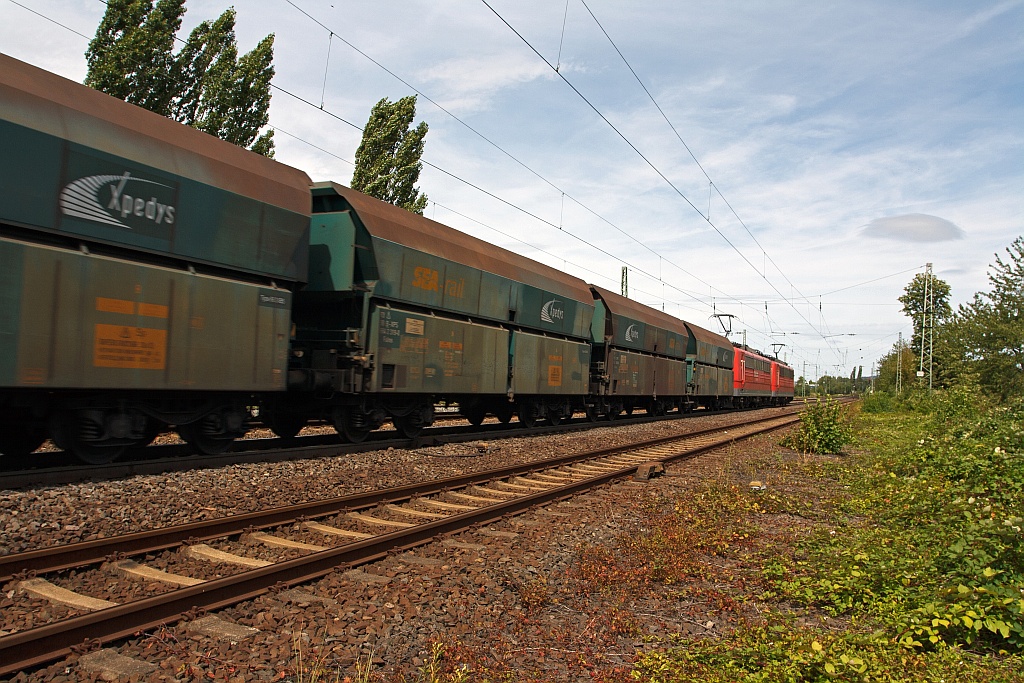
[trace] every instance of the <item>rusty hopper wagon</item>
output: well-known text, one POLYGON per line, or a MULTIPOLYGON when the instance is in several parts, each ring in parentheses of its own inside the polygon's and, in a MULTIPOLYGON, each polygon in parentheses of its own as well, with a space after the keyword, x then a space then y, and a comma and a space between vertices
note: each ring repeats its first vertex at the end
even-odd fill
POLYGON ((686 407, 688 333, 682 321, 610 291, 591 285, 597 306, 592 332, 595 359, 591 390, 597 414, 613 417, 623 412, 630 413, 637 407, 659 416, 669 410, 686 407))
POLYGON ((477 425, 490 413, 507 423, 515 411, 524 425, 544 419, 556 423, 583 409, 590 371, 590 328, 594 307, 590 289, 583 281, 430 220, 331 182, 314 185, 309 285, 296 297, 293 315, 296 327, 291 384, 296 393, 269 410, 285 433, 320 413, 351 440, 359 441, 389 418, 406 436, 413 436, 433 420, 433 404, 440 399, 459 403, 461 413, 477 425))
POLYGON ((691 401, 703 407, 712 409, 730 407, 733 395, 733 372, 734 354, 732 345, 727 338, 704 329, 690 323, 684 323, 689 333, 689 344, 687 349, 688 375, 688 395, 691 401))
POLYGON ((200 451, 218 451, 245 430, 252 394, 285 390, 292 290, 306 278, 310 205, 308 178, 304 173, 0 54, 0 137, 5 143, 0 162, 0 414, 0 451, 10 458, 32 452, 47 435, 88 462, 108 462, 127 447, 146 443, 169 423, 200 451))

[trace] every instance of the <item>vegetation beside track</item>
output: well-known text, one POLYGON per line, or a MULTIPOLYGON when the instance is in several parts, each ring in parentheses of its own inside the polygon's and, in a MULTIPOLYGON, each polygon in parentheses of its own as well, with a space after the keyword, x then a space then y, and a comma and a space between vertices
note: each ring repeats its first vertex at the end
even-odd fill
POLYGON ((634 675, 640 680, 775 681, 933 681, 1023 680, 1021 656, 1024 652, 1024 564, 1021 527, 1024 522, 1024 402, 998 407, 985 404, 968 387, 910 401, 901 412, 859 415, 857 449, 852 456, 817 462, 818 475, 844 485, 830 501, 836 511, 829 521, 821 520, 793 554, 762 554, 767 581, 765 595, 772 606, 763 622, 745 624, 721 640, 706 640, 640 658, 634 675), (820 614, 820 625, 802 625, 799 615, 820 614))
MULTIPOLYGON (((970 387, 916 397, 856 415, 856 439, 845 455, 817 456, 778 449, 732 465, 669 499, 654 497, 644 505, 636 528, 612 541, 583 547, 570 575, 555 588, 544 583, 521 587, 524 628, 512 641, 532 634, 530 646, 554 652, 561 647, 579 652, 578 674, 605 681, 945 681, 1024 681, 1024 519, 1024 400, 997 406, 982 401, 970 387), (677 606, 681 615, 715 612, 718 622, 684 632, 652 634, 639 629, 634 607, 654 595, 677 606), (590 611, 593 627, 583 640, 577 634, 545 632, 541 615, 552 606, 590 611), (608 658, 622 635, 644 644, 629 667, 608 658), (745 480, 767 474, 767 490, 753 490, 745 480)), ((443 660, 419 680, 441 681, 467 675, 471 681, 541 681, 527 672, 493 666, 494 659, 446 641, 443 660)), ((496 634, 492 654, 511 647, 506 635, 496 634)))

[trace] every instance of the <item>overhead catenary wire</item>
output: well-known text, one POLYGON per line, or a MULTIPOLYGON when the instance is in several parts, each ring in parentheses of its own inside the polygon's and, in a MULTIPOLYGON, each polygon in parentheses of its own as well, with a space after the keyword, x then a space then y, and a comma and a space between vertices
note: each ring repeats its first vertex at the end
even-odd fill
MULTIPOLYGON (((585 0, 579 0, 613 48, 650 100, 706 179, 709 186, 709 195, 706 219, 711 224, 711 205, 712 191, 716 192, 762 253, 767 261, 770 261, 779 273, 794 290, 803 298, 803 295, 763 247, 708 173, 653 95, 600 21, 588 5, 585 0)), ((766 267, 762 273, 763 279, 767 280, 766 267)))
MULTIPOLYGON (((585 245, 628 266, 637 272, 657 281, 658 277, 639 266, 625 260, 619 255, 614 254, 603 248, 541 217, 519 205, 504 198, 458 175, 427 160, 422 160, 423 164, 496 200, 542 223, 559 230, 585 245)), ((274 90, 290 97, 301 103, 313 108, 358 131, 363 132, 363 127, 344 118, 329 109, 276 84, 271 83, 270 87, 274 90)), ((316 19, 287 0, 291 4, 301 11, 308 17, 340 40, 365 56, 377 65, 402 82, 408 84, 388 69, 360 51, 342 37, 332 31, 316 19)), ((320 146, 302 139, 273 125, 270 127, 321 151, 333 157, 351 164, 352 162, 320 146)), ((88 36, 36 11, 30 10, 39 17, 68 30, 88 40, 88 36)), ((700 301, 693 293, 675 285, 669 284, 676 291, 699 303, 700 301)), ((588 208, 567 194, 565 196, 571 199, 582 207, 588 208)), ((467 219, 488 227, 484 224, 466 216, 467 219)), ((14 0, 9 0, 19 6, 23 6, 14 0)), ((175 37, 176 41, 184 42, 181 38, 175 37)), ((97 0, 102 4, 106 5, 105 0, 97 0)), ((588 272, 594 272, 589 269, 580 268, 588 272)), ((533 248, 537 247, 524 243, 533 248)), ((544 253, 551 255, 547 252, 540 250, 544 253)), ((581 267, 574 263, 575 267, 581 267)), ((602 275, 606 280, 607 276, 602 275)))
MULTIPOLYGON (((324 30, 328 31, 356 52, 403 84, 520 166, 592 215, 662 260, 663 256, 654 250, 648 245, 578 200, 464 121, 414 85, 344 38, 322 21, 300 7, 292 0, 284 0, 290 5, 324 30)), ((578 236, 562 227, 558 228, 585 244, 611 257, 632 268, 641 274, 663 284, 699 303, 703 301, 692 293, 674 284, 666 283, 661 275, 656 277, 646 270, 637 266, 578 236)), ((491 193, 424 159, 423 164, 449 176, 458 181, 463 182, 549 226, 556 227, 552 222, 542 218, 523 208, 491 193)), ((719 291, 725 299, 734 300, 733 296, 714 286, 683 268, 676 262, 669 260, 670 264, 677 270, 714 290, 719 291)), ((764 335, 765 333, 750 324, 750 329, 764 335)))
MULTIPOLYGON (((275 91, 280 92, 300 100, 311 106, 323 111, 334 118, 347 124, 351 126, 356 129, 361 130, 360 127, 355 125, 334 113, 329 111, 325 107, 325 103, 324 99, 326 82, 328 75, 329 67, 331 44, 333 41, 333 37, 337 37, 337 34, 336 34, 325 26, 320 22, 316 22, 327 30, 329 34, 328 64, 325 67, 325 80, 324 84, 322 88, 322 93, 321 102, 319 106, 302 98, 297 96, 296 94, 289 91, 276 85, 272 85, 275 89, 275 91)), ((477 185, 469 182, 465 179, 455 174, 444 169, 438 167, 430 162, 426 162, 425 166, 426 165, 431 167, 438 171, 450 176, 456 180, 460 182, 464 183, 470 186, 479 191, 483 192, 489 196, 510 206, 528 215, 533 218, 542 222, 552 227, 559 227, 561 226, 556 226, 550 221, 548 221, 516 204, 512 202, 507 201, 493 193, 483 189, 477 185)), ((663 289, 667 286, 686 295, 686 296, 699 303, 703 303, 700 297, 694 297, 692 293, 686 291, 676 285, 665 282, 661 273, 657 277, 651 273, 645 271, 644 269, 630 263, 631 268, 637 272, 651 278, 653 280, 662 282, 663 289)), ((62 24, 51 19, 31 9, 26 7, 20 3, 10 0, 15 4, 26 9, 39 16, 50 21, 55 24, 78 35, 87 40, 90 38, 82 33, 62 24)), ((606 250, 602 249, 594 244, 571 233, 568 233, 575 238, 592 248, 596 248, 603 253, 617 260, 623 260, 618 256, 612 254, 606 250)), ((566 194, 570 200, 578 204, 582 207, 589 211, 602 220, 608 223, 617 229, 624 234, 629 234, 626 233, 616 226, 597 214, 587 207, 579 202, 574 198, 570 195, 566 194)), ((785 300, 785 297, 775 287, 770 281, 768 281, 766 276, 762 276, 772 287, 779 295, 781 297, 785 300)), ((727 243, 729 243, 738 254, 746 260, 747 260, 745 256, 725 237, 727 243)), ((320 146, 313 145, 322 151, 329 154, 332 156, 339 158, 338 156, 331 153, 327 150, 320 146)), ((714 228, 720 234, 722 234, 715 225, 713 225, 709 220, 709 225, 714 228)), ((671 261, 670 260, 670 264, 674 267, 678 268, 678 264, 671 261)), ((688 273, 686 274, 699 280, 704 284, 709 284, 695 277, 688 273)), ((661 255, 654 251, 649 249, 653 253, 659 255, 659 260, 663 259, 661 255)), ((744 306, 744 302, 736 301, 743 309, 744 306)), ((735 298, 729 295, 724 296, 732 301, 735 298)), ((715 290, 719 289, 709 285, 709 289, 715 290)), ((691 202, 690 206, 696 210, 696 209, 691 202)), ((771 322, 769 319, 769 329, 771 326, 771 322)), ((587 269, 583 269, 589 272, 594 272, 587 269)), ((563 220, 559 219, 559 223, 561 224, 563 220)), ((679 194, 685 199, 685 195, 679 194)), ((538 174, 537 175, 543 179, 543 177, 538 174)), ((702 212, 697 211, 698 215, 702 212)), ((580 267, 578 265, 574 264, 576 267, 580 267)), ((662 299, 664 300, 664 295, 662 295, 662 299)), ((516 159, 510 155, 508 155, 512 158, 516 159)), ((517 163, 521 163, 517 159, 517 163)), ((529 170, 533 171, 527 167, 525 167, 529 170)), ((289 3, 294 6, 294 3, 289 3)), ((808 322, 805 317, 805 322, 808 322)), ((717 190, 717 187, 713 189, 717 190)), ((757 270, 755 267, 755 273, 757 270)), ((752 325, 752 329, 755 329, 752 325)), ((686 201, 689 203, 689 200, 686 201)), ((813 328, 813 325, 810 326, 813 328)), ((544 180, 547 182, 551 182, 544 180)), ((687 271, 683 271, 684 273, 687 271)), ((312 17, 309 18, 313 19, 312 17)), ((760 333, 764 334, 763 332, 760 333)), ((588 9, 589 12, 589 6, 588 9)))
MULTIPOLYGON (((653 255, 660 257, 662 256, 646 243, 603 216, 553 182, 459 117, 412 83, 346 39, 333 29, 291 0, 284 1, 324 30, 331 33, 344 44, 408 88, 525 170, 552 188, 584 210, 653 255)), ((678 265, 673 263, 676 268, 686 275, 706 286, 713 286, 702 279, 678 265)), ((729 298, 729 294, 716 287, 725 297, 729 298)), ((553 223, 541 220, 549 225, 553 223)))
MULTIPOLYGON (((761 276, 764 281, 781 297, 785 300, 785 295, 765 276, 761 274, 756 267, 744 253, 711 221, 696 206, 665 174, 662 170, 647 157, 626 135, 563 74, 555 69, 548 59, 486 0, 480 1, 504 24, 575 93, 582 99, 599 118, 603 121, 687 204, 733 249, 748 266, 761 276)), ((813 329, 817 330, 824 339, 826 334, 819 332, 816 327, 793 306, 793 310, 813 329)))
MULTIPOLYGON (((546 178, 538 172, 523 162, 499 145, 485 136, 432 98, 421 90, 409 82, 356 46, 336 33, 334 30, 305 10, 297 5, 293 0, 284 0, 291 6, 322 28, 338 38, 352 49, 375 65, 412 90, 446 114, 459 123, 506 156, 560 193, 564 203, 564 198, 567 197, 572 201, 592 215, 601 220, 616 230, 655 255, 662 259, 662 255, 650 248, 651 247, 630 234, 572 196, 546 178)), ((555 226, 552 222, 542 218, 529 211, 477 186, 444 169, 440 168, 428 161, 423 161, 424 164, 472 187, 508 205, 513 208, 515 208, 549 226, 556 227, 560 230, 564 230, 561 218, 559 220, 559 225, 555 226)), ((632 145, 600 112, 570 83, 562 76, 562 77, 591 107, 628 143, 650 165, 657 170, 646 157, 641 154, 637 148, 632 145)), ((683 268, 670 259, 669 263, 678 270, 688 276, 708 286, 721 292, 727 299, 733 300, 732 296, 716 287, 714 287, 702 279, 683 268)), ((663 287, 667 284, 661 275, 655 277, 650 273, 645 270, 627 262, 618 257, 612 256, 622 262, 638 271, 640 273, 657 281, 662 283, 663 287)), ((750 264, 750 262, 742 252, 712 223, 708 220, 708 224, 725 239, 728 244, 745 260, 750 264)), ((565 231, 589 246, 598 250, 607 255, 611 255, 608 251, 593 244, 586 240, 579 238, 569 231, 565 231)), ((685 290, 669 283, 668 286, 686 295, 696 302, 700 302, 701 300, 685 290)), ((666 177, 662 174, 662 178, 666 180, 673 188, 699 214, 701 213, 666 177)), ((767 278, 766 274, 761 274, 763 279, 773 288, 780 297, 785 297, 767 278)), ((564 38, 565 21, 567 17, 568 7, 568 1, 567 3, 563 19, 563 31, 562 38, 564 38)), ((535 49, 534 51, 551 68, 550 63, 539 54, 535 49)), ((813 329, 814 325, 804 317, 805 322, 813 329)), ((555 72, 561 76, 558 69, 554 68, 555 72)), ((710 203, 709 205, 708 215, 710 218, 710 203)), ((561 40, 559 49, 561 50, 561 40)), ((760 334, 765 334, 761 330, 760 334)), ((766 253, 766 257, 770 260, 766 253)), ((753 269, 757 272, 756 268, 753 269)), ((588 12, 590 11, 588 6, 588 12)))

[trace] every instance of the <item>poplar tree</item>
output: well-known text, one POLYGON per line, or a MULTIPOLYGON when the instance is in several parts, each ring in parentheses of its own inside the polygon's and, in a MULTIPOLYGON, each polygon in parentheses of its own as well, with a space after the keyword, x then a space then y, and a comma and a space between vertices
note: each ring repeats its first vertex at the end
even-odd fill
POLYGON ((373 107, 355 156, 355 168, 351 184, 352 188, 421 215, 427 204, 427 196, 416 187, 422 167, 421 159, 424 149, 424 139, 429 127, 422 121, 413 129, 412 124, 415 116, 416 96, 412 95, 393 102, 384 97, 373 107))
POLYGON ((87 47, 86 54, 88 69, 85 84, 113 96, 166 116, 179 87, 170 75, 174 70, 173 45, 185 11, 184 0, 159 0, 154 8, 151 0, 110 0, 94 38, 87 47))
POLYGON ((214 21, 204 21, 193 30, 178 54, 173 53, 175 38, 185 11, 184 0, 147 0, 109 0, 105 14, 86 52, 88 66, 87 85, 266 156, 273 156, 273 131, 259 134, 269 121, 270 83, 273 77, 273 34, 266 37, 250 52, 239 57, 234 29, 236 13, 231 7, 214 21))

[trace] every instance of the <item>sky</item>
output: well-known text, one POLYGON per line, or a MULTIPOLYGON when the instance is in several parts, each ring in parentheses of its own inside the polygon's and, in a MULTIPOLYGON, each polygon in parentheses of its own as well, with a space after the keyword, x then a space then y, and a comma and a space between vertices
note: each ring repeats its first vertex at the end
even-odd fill
MULTIPOLYGON (((350 183, 361 128, 377 100, 418 94, 417 118, 430 126, 419 185, 430 200, 425 216, 616 292, 626 267, 629 297, 719 333, 730 323, 732 339, 781 356, 803 376, 847 375, 859 365, 867 377, 873 364, 913 329, 896 298, 925 264, 950 285, 953 308, 989 288, 987 270, 1024 228, 1024 0, 972 1, 795 0, 712 2, 577 0, 236 0, 238 47, 247 52, 267 33, 275 33, 275 73, 270 125, 275 129, 276 160, 305 170, 312 179, 350 183)), ((85 79, 85 49, 106 8, 101 0, 0 0, 0 52, 74 80, 85 79)), ((214 20, 228 5, 227 0, 188 0, 181 38, 202 20, 214 20)))

